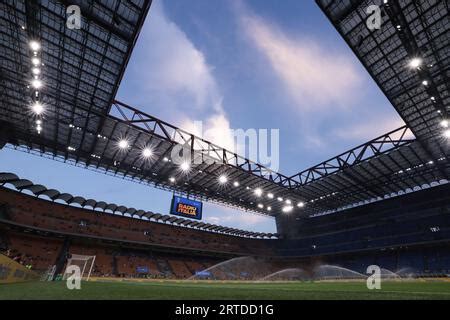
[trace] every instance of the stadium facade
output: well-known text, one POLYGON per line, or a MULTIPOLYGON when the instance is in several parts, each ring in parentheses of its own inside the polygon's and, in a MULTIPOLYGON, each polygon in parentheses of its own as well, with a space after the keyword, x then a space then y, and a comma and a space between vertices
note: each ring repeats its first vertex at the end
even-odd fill
POLYGON ((381 28, 372 30, 368 27, 366 8, 374 3, 370 1, 316 1, 403 119, 405 125, 290 177, 271 170, 115 99, 116 92, 152 1, 70 1, 81 8, 83 29, 71 29, 66 23, 68 2, 55 0, 45 1, 1 1, 1 11, 0 147, 18 149, 165 190, 193 199, 212 202, 275 217, 277 226, 277 234, 250 232, 103 202, 50 189, 10 173, 0 173, 0 248, 9 255, 32 263, 35 269, 43 271, 54 264, 56 274, 61 273, 70 253, 97 257, 93 273, 99 276, 148 276, 186 278, 228 259, 251 256, 258 261, 264 260, 265 267, 258 270, 220 270, 211 277, 259 279, 278 270, 302 266, 311 272, 318 265, 338 265, 362 274, 367 265, 376 264, 387 270, 409 269, 416 275, 441 275, 450 273, 450 187, 448 183, 450 173, 448 116, 449 108, 449 38, 448 5, 443 1, 379 1, 381 28), (173 179, 173 173, 179 167, 169 159, 171 152, 180 145, 189 150, 190 173, 173 179), (257 205, 255 189, 270 195, 261 207, 257 205), (238 183, 224 188, 217 180, 224 176, 238 183), (146 157, 149 145, 157 156, 146 157))

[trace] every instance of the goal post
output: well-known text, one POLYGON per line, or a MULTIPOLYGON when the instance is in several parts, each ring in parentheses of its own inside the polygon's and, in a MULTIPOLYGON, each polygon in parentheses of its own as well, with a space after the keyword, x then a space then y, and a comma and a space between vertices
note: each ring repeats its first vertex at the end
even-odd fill
POLYGON ((75 254, 71 254, 71 256, 68 260, 66 266, 63 277, 64 281, 71 274, 67 272, 67 271, 69 267, 74 265, 79 267, 80 271, 81 278, 87 281, 89 281, 94 265, 96 257, 97 256, 92 256, 75 254))

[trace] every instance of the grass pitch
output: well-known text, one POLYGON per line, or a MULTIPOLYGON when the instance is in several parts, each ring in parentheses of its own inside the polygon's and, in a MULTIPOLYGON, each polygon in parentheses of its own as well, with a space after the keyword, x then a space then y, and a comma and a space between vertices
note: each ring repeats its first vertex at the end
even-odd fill
POLYGON ((68 290, 64 282, 37 282, 0 285, 0 300, 35 299, 67 300, 71 299, 80 300, 87 299, 91 300, 100 299, 104 300, 115 299, 155 299, 184 300, 188 299, 217 300, 223 299, 238 300, 264 299, 269 300, 284 299, 289 300, 313 300, 317 299, 340 300, 369 300, 432 299, 450 299, 450 282, 440 281, 423 281, 383 282, 381 290, 368 290, 364 282, 300 282, 278 283, 218 282, 164 281, 143 282, 119 281, 105 282, 93 281, 82 283, 81 290, 68 290))

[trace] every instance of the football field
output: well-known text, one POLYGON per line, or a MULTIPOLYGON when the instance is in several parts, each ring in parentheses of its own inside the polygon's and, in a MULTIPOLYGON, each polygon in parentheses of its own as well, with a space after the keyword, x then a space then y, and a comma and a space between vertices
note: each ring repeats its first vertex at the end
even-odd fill
POLYGON ((91 300, 100 299, 168 299, 172 300, 201 299, 223 299, 240 300, 263 299, 267 300, 286 299, 303 300, 326 299, 354 300, 359 299, 367 300, 428 299, 450 299, 450 281, 423 281, 383 282, 380 290, 368 290, 364 282, 304 282, 272 283, 264 282, 260 283, 240 282, 201 282, 179 281, 112 281, 108 282, 98 281, 82 282, 80 290, 71 290, 67 289, 65 282, 37 282, 0 285, 0 300, 13 299, 73 299, 80 300, 87 299, 91 300))

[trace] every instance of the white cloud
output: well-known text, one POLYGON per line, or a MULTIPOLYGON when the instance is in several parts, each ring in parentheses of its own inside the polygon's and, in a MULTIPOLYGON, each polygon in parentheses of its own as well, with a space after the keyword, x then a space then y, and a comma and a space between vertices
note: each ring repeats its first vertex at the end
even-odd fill
POLYGON ((214 144, 231 151, 235 150, 234 138, 230 124, 230 123, 224 112, 220 112, 211 115, 204 121, 194 121, 191 119, 185 119, 179 126, 188 132, 189 132, 214 144))
POLYGON ((132 57, 133 61, 127 70, 126 79, 122 82, 121 93, 126 93, 125 100, 152 114, 171 122, 186 130, 196 134, 201 134, 195 131, 194 121, 203 121, 203 130, 210 133, 204 137, 223 147, 230 147, 230 137, 223 134, 230 131, 230 123, 223 107, 223 99, 213 72, 214 68, 207 63, 205 56, 193 43, 183 31, 172 21, 165 14, 162 1, 155 1, 153 4, 132 57))
MULTIPOLYGON (((390 116, 386 117, 381 117, 373 118, 373 121, 366 121, 363 123, 358 123, 352 124, 342 127, 333 130, 332 135, 336 138, 347 140, 351 140, 365 142, 396 129, 404 125, 403 120, 399 117, 395 117, 390 116)), ((405 137, 406 138, 414 138, 413 134, 409 131, 405 137)))
POLYGON ((321 108, 348 107, 355 99, 355 94, 361 79, 355 67, 350 60, 341 54, 328 51, 317 42, 310 39, 289 37, 276 26, 248 13, 241 16, 241 23, 247 36, 256 47, 267 59, 270 66, 281 81, 290 97, 297 107, 304 111, 316 111, 321 108))
POLYGON ((144 89, 168 96, 174 95, 186 99, 184 108, 211 109, 222 108, 216 104, 221 101, 216 82, 211 72, 212 68, 207 63, 204 54, 198 50, 184 32, 173 22, 167 18, 161 1, 153 3, 149 18, 146 23, 140 39, 140 57, 143 63, 134 64, 139 68, 138 73, 145 76, 141 84, 144 89))

